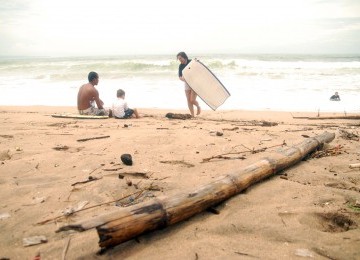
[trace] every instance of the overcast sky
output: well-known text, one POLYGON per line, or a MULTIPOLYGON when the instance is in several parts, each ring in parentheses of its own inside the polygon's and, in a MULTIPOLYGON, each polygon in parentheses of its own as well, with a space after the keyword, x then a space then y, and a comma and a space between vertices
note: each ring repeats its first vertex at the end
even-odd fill
POLYGON ((183 50, 190 53, 309 53, 360 54, 360 0, 210 0, 206 1, 186 0, 175 1, 169 0, 102 0, 98 1, 88 0, 0 0, 0 56, 19 55, 40 55, 61 56, 141 54, 173 54, 183 50))

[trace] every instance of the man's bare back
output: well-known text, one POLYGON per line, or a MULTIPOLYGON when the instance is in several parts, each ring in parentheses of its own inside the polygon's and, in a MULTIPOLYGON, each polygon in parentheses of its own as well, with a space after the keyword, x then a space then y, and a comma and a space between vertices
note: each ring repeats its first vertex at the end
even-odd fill
POLYGON ((90 83, 88 83, 81 86, 78 93, 78 97, 77 102, 78 110, 84 110, 88 109, 91 105, 91 102, 95 101, 96 102, 99 109, 103 109, 102 102, 99 98, 99 94, 95 87, 90 83))
POLYGON ((89 83, 87 83, 81 86, 78 93, 77 102, 77 106, 80 114, 85 115, 109 115, 110 111, 106 111, 103 106, 105 106, 104 105, 103 101, 99 98, 99 93, 95 86, 98 85, 99 81, 99 75, 95 72, 90 72, 88 76, 89 83), (95 102, 97 106, 97 109, 95 106, 93 102, 95 102))

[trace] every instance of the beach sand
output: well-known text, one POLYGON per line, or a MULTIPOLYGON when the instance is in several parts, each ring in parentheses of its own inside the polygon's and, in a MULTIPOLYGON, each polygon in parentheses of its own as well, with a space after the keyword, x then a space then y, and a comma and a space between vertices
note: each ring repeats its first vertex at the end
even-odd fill
POLYGON ((260 111, 205 111, 197 118, 189 120, 169 119, 165 117, 166 112, 183 113, 188 111, 139 109, 142 118, 126 120, 107 119, 97 120, 86 120, 55 118, 49 116, 55 112, 76 112, 75 107, 0 107, 1 130, 0 137, 0 196, 1 200, 0 217, 0 259, 33 259, 38 253, 42 259, 100 259, 294 259, 306 257, 317 259, 360 259, 360 168, 350 169, 349 164, 360 163, 360 143, 357 137, 350 138, 341 131, 360 136, 360 120, 321 120, 295 119, 291 116, 316 116, 316 114, 260 111), (279 149, 284 142, 289 146, 295 145, 310 137, 326 132, 336 133, 335 139, 322 149, 329 152, 323 157, 306 159, 279 173, 250 187, 246 190, 216 206, 219 215, 205 211, 175 225, 139 236, 112 249, 99 256, 98 236, 95 229, 82 232, 70 231, 55 233, 61 226, 94 217, 134 203, 138 203, 161 196, 171 196, 181 191, 192 190, 211 182, 216 178, 251 164, 279 149), (26 247, 23 244, 23 238, 43 235, 48 242, 26 247), (67 208, 76 206, 83 201, 87 207, 105 204, 64 217, 67 208), (125 166, 119 157, 125 153, 132 154, 133 166, 125 166), (246 159, 215 159, 203 163, 203 159, 222 154, 246 159), (144 189, 140 197, 133 196, 115 203, 104 204, 118 199, 144 189), (82 142, 77 140, 94 137, 106 137, 82 142), (91 176, 99 180, 84 183, 91 176), (251 153, 264 147, 265 152, 251 153), (264 120, 277 125, 263 124, 264 120), (43 224, 36 224, 47 220, 54 220, 43 224))

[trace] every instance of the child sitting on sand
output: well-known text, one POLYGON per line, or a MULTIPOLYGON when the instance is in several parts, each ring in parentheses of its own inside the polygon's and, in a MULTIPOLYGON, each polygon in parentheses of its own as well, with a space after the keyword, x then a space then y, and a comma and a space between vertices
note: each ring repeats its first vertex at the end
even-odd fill
POLYGON ((125 100, 125 91, 121 89, 118 89, 117 92, 117 97, 116 101, 113 102, 112 107, 112 111, 113 117, 120 119, 125 119, 135 117, 135 118, 139 118, 139 116, 138 112, 136 108, 132 109, 128 107, 127 103, 125 100))

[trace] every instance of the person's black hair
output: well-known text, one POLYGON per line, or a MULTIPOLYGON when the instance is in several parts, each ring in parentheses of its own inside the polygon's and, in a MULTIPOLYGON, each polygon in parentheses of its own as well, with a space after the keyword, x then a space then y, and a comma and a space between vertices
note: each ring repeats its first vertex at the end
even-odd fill
POLYGON ((97 73, 92 71, 92 73, 91 71, 88 75, 88 81, 91 82, 95 79, 97 79, 99 77, 97 73))
POLYGON ((176 57, 178 58, 180 56, 185 59, 188 60, 189 60, 187 54, 184 52, 179 52, 176 57))
POLYGON ((117 97, 121 97, 121 96, 125 95, 125 91, 121 89, 118 89, 117 92, 117 97))

